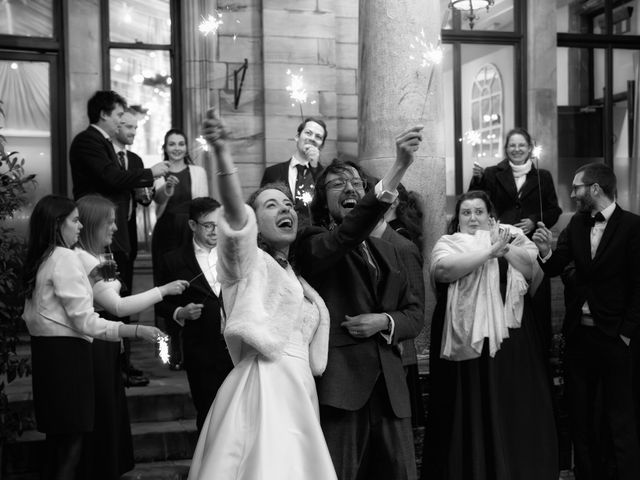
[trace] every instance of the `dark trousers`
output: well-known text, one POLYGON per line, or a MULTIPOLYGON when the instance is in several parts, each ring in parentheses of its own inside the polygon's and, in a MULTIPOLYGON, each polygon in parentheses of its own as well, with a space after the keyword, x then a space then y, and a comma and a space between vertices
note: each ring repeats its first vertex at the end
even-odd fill
POLYGON ((193 402, 196 409, 196 424, 198 432, 200 432, 217 392, 227 376, 228 372, 214 368, 191 367, 187 364, 186 372, 193 402))
MULTIPOLYGON (((131 258, 129 254, 121 251, 114 251, 113 253, 114 259, 118 267, 119 276, 122 284, 122 288, 120 294, 122 297, 130 295, 132 290, 133 272, 133 265, 136 257, 131 258)), ((131 351, 130 340, 127 338, 123 338, 123 350, 121 360, 121 365, 124 372, 128 373, 131 367, 130 357, 131 351)), ((129 317, 122 317, 117 319, 127 324, 131 322, 129 317)))
POLYGON ((632 390, 633 375, 631 349, 618 337, 609 337, 596 327, 579 326, 566 338, 565 363, 565 375, 570 427, 574 450, 576 480, 602 480, 612 478, 619 480, 636 480, 640 478, 640 447, 637 435, 632 390))
POLYGON ((380 375, 371 397, 361 410, 349 411, 322 405, 320 407, 321 424, 333 463, 339 480, 413 480, 417 478, 415 452, 411 422, 411 418, 398 418, 393 414, 388 398, 384 381, 380 375))

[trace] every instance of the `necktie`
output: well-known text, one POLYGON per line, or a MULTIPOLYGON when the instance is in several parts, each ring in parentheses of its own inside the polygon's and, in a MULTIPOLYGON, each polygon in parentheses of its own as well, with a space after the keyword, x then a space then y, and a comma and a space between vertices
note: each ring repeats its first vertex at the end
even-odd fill
POLYGON ((309 204, 314 194, 314 181, 310 170, 306 165, 296 164, 297 173, 296 186, 295 188, 294 197, 296 201, 303 201, 305 205, 309 204), (306 192, 308 195, 304 196, 306 192))
POLYGON ((119 164, 122 170, 126 170, 126 166, 125 153, 124 151, 119 151, 117 154, 119 162, 119 164))
POLYGON ((377 285, 379 278, 379 272, 378 267, 365 241, 358 245, 357 249, 360 255, 365 261, 374 285, 377 285))
POLYGON ((598 212, 595 216, 589 218, 587 222, 588 223, 590 227, 592 227, 598 222, 605 222, 606 220, 602 213, 598 212))

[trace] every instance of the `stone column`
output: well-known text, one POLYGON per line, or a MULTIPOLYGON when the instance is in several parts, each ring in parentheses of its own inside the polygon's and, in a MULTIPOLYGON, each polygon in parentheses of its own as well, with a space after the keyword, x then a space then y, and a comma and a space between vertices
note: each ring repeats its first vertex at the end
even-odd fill
POLYGON ((419 61, 411 58, 412 52, 409 47, 424 30, 426 44, 438 45, 440 32, 440 2, 436 0, 379 0, 373 1, 360 0, 359 23, 359 134, 358 153, 361 166, 379 178, 395 160, 395 137, 405 129, 416 124, 424 124, 423 142, 415 162, 410 168, 403 182, 407 189, 417 191, 422 196, 424 216, 424 244, 426 292, 425 317, 426 327, 416 341, 419 354, 427 353, 430 320, 435 304, 435 297, 429 286, 427 265, 429 254, 435 242, 445 231, 445 168, 443 106, 441 91, 441 67, 435 67, 428 97, 426 94, 432 67, 421 67, 419 61))
POLYGON ((529 1, 527 5, 527 51, 525 52, 527 60, 527 78, 528 130, 534 138, 537 144, 544 149, 539 161, 540 167, 550 171, 557 186, 558 174, 558 137, 557 90, 557 64, 556 51, 557 30, 556 7, 555 2, 543 2, 529 1))

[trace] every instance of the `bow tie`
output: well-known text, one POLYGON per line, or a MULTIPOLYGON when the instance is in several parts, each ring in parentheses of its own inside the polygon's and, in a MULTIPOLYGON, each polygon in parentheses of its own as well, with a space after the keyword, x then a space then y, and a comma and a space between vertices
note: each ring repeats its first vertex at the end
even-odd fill
POLYGON ((588 218, 587 223, 590 227, 594 226, 596 222, 605 222, 606 220, 602 213, 598 212, 595 216, 591 217, 591 216, 588 218))

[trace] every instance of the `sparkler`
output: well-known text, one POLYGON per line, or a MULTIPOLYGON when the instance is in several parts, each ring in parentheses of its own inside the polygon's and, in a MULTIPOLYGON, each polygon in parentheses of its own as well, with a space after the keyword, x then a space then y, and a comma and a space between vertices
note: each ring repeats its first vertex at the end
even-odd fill
MULTIPOLYGON (((304 118, 302 104, 307 102, 308 94, 304 86, 304 82, 302 74, 303 69, 302 66, 299 70, 300 74, 293 74, 289 68, 286 73, 291 79, 290 84, 285 88, 289 93, 291 99, 296 101, 298 103, 300 110, 301 122, 304 118)), ((312 101, 311 104, 315 104, 315 101, 312 101)), ((295 106, 295 103, 292 103, 292 106, 295 106)))
POLYGON ((196 138, 196 141, 200 149, 201 148, 203 151, 208 152, 209 150, 209 146, 207 142, 201 134, 200 136, 196 138))
POLYGON ((419 36, 414 36, 415 44, 410 42, 410 48, 417 51, 417 57, 412 54, 408 56, 412 60, 420 60, 420 68, 430 68, 427 90, 424 101, 420 118, 423 118, 428 97, 429 98, 431 86, 433 79, 435 67, 443 61, 444 53, 441 44, 441 40, 438 36, 438 43, 434 46, 431 42, 427 43, 425 34, 423 29, 422 29, 419 36))
POLYGON ((163 335, 164 336, 159 336, 157 342, 158 342, 159 356, 162 362, 165 364, 169 363, 170 356, 169 351, 168 341, 168 337, 163 335))
POLYGON ((541 146, 536 146, 532 149, 531 156, 536 160, 537 178, 539 198, 540 218, 540 222, 544 222, 543 217, 542 193, 541 190, 540 171, 539 166, 539 158, 543 150, 541 146))
POLYGON ((222 19, 222 15, 219 11, 215 11, 214 15, 208 15, 207 18, 203 17, 201 22, 198 28, 200 32, 204 34, 205 37, 210 33, 214 35, 216 34, 219 27, 224 23, 222 19))

